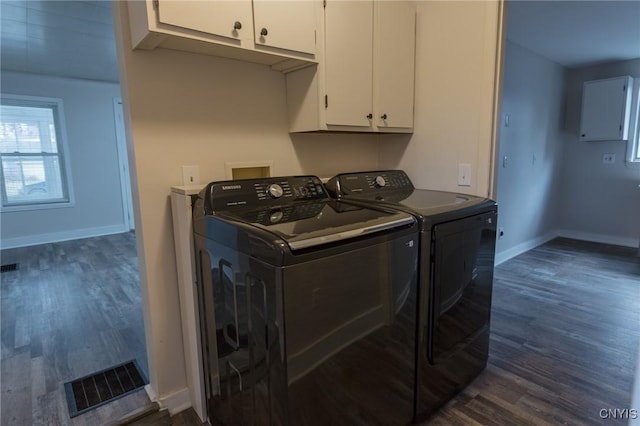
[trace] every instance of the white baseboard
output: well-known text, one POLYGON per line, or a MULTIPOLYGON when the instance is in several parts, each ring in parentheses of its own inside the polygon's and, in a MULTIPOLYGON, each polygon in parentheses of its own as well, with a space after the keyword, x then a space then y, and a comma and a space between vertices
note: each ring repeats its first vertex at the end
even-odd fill
POLYGON ((638 248, 639 244, 639 238, 632 238, 615 236, 571 230, 564 230, 558 230, 558 236, 573 239, 593 242, 609 244, 634 248, 638 248))
POLYGON ((100 227, 89 228, 35 235, 21 237, 7 238, 0 239, 0 249, 6 249, 15 248, 35 245, 73 240, 120 233, 128 232, 124 224, 100 227))
POLYGON ((192 406, 189 393, 188 388, 185 387, 179 391, 167 396, 164 396, 158 399, 158 402, 162 408, 167 408, 170 414, 174 415, 183 411, 187 409, 192 406))
POLYGON ((150 384, 146 384, 144 388, 149 398, 152 402, 157 401, 159 400, 155 391, 151 386, 150 384))
POLYGON ((552 231, 544 235, 527 241, 526 241, 506 250, 496 253, 495 260, 495 264, 496 266, 506 261, 523 253, 547 242, 557 237, 559 232, 555 231, 552 231))
POLYGON ((145 390, 150 400, 158 403, 161 409, 168 409, 170 415, 174 415, 183 411, 191 407, 192 405, 190 399, 188 388, 184 388, 167 396, 158 397, 156 392, 149 383, 148 385, 145 385, 145 390))
POLYGON ((578 240, 609 244, 635 248, 639 248, 639 238, 634 238, 620 237, 601 234, 584 232, 572 230, 561 229, 550 232, 542 236, 519 244, 509 249, 496 253, 495 262, 496 266, 516 256, 547 242, 557 237, 561 237, 578 240))

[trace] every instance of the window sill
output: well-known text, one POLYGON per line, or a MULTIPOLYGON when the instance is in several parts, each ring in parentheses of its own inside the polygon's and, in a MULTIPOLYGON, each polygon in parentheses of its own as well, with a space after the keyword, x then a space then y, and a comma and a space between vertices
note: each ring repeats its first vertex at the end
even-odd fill
POLYGON ((68 201, 66 202, 47 203, 31 204, 18 205, 4 206, 0 207, 0 212, 4 213, 24 211, 41 210, 46 210, 62 208, 70 208, 75 206, 75 201, 68 201))

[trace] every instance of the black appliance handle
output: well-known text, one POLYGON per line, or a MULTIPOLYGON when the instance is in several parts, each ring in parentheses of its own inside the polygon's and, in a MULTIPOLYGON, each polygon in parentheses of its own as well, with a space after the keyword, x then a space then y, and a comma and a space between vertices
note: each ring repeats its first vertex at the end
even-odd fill
POLYGON ((392 229, 415 223, 415 219, 412 217, 406 217, 397 219, 378 225, 340 232, 333 234, 309 238, 297 241, 287 242, 292 251, 299 250, 316 246, 323 244, 340 241, 392 229))

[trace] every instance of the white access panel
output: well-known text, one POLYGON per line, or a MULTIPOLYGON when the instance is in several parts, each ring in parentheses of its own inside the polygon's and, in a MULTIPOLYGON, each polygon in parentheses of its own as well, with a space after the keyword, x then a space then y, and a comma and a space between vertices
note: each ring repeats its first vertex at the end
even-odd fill
POLYGON ((158 0, 158 21, 162 23, 238 40, 253 40, 253 21, 251 0, 220 0, 216 1, 180 0, 158 0))
POLYGON ((190 403, 199 417, 203 422, 207 420, 206 404, 200 335, 200 326, 195 273, 195 260, 192 221, 192 195, 197 194, 205 185, 171 187, 171 205, 173 221, 174 243, 176 258, 183 341, 183 347, 190 403))
POLYGON ((583 85, 580 141, 610 141, 627 140, 630 117, 632 77, 628 76, 600 80, 586 81, 583 85))

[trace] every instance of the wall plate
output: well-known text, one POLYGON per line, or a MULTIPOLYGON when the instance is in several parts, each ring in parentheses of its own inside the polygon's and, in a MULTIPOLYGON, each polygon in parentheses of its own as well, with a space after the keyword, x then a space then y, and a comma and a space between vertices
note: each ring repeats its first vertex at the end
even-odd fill
POLYGON ((458 173, 458 186, 471 186, 471 165, 467 163, 461 163, 459 164, 458 173))
POLYGON ((604 164, 614 164, 615 162, 616 155, 613 153, 605 153, 604 155, 603 153, 602 162, 604 164))

